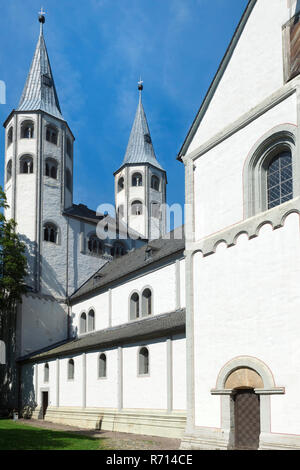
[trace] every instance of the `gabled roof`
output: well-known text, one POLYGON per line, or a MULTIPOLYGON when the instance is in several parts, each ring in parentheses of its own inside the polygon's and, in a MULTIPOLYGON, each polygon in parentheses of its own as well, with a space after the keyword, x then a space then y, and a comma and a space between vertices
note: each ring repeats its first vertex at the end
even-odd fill
POLYGON ((42 27, 41 30, 36 48, 29 72, 17 110, 18 111, 34 111, 41 110, 59 119, 63 119, 61 112, 50 63, 44 38, 42 27))
POLYGON ((237 27, 232 39, 228 47, 219 67, 207 93, 196 116, 180 150, 177 157, 178 160, 181 160, 181 157, 185 155, 188 148, 204 116, 211 101, 218 86, 230 60, 246 24, 257 1, 258 0, 249 0, 248 4, 237 27))
POLYGON ((170 239, 161 238, 154 240, 132 251, 121 257, 115 259, 102 267, 71 295, 70 299, 71 303, 75 303, 84 296, 89 295, 93 295, 98 291, 114 282, 118 282, 138 270, 144 269, 148 265, 178 253, 182 256, 185 246, 185 242, 183 234, 183 227, 179 227, 169 233, 170 239), (149 248, 151 253, 149 254, 149 248))
POLYGON ((127 164, 143 164, 147 163, 152 165, 162 170, 163 169, 157 160, 155 154, 146 117, 142 101, 141 90, 139 96, 139 101, 136 113, 127 148, 123 162, 121 167, 127 164))

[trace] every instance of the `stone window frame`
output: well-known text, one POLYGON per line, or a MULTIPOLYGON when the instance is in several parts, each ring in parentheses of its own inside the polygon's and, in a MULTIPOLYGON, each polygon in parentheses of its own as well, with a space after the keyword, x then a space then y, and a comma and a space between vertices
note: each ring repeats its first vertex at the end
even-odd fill
POLYGON ((153 316, 153 311, 154 301, 153 290, 151 286, 150 285, 146 285, 141 289, 140 302, 141 303, 140 307, 140 311, 141 315, 140 318, 147 318, 151 316, 153 316), (143 295, 146 290, 149 290, 151 293, 150 297, 151 299, 151 313, 149 314, 144 314, 144 305, 143 298, 144 300, 144 295, 143 295))
POLYGON ((35 121, 32 119, 25 119, 20 122, 20 139, 34 139, 35 137, 35 121), (29 137, 25 136, 24 137, 25 129, 29 128, 32 129, 32 135, 29 137))
POLYGON ((139 346, 137 356, 137 377, 142 378, 151 376, 150 375, 150 354, 149 345, 146 344, 144 345, 139 346), (141 372, 141 352, 143 349, 147 350, 148 354, 147 359, 147 372, 141 372))
POLYGON ((107 352, 103 351, 100 351, 97 358, 97 376, 98 380, 107 380, 108 376, 107 363, 108 363, 107 358, 107 352), (100 364, 101 356, 105 355, 105 375, 100 375, 100 364))
POLYGON ((43 233, 42 238, 43 242, 48 243, 52 245, 60 245, 61 243, 61 232, 59 227, 57 223, 51 220, 48 220, 47 218, 47 220, 43 222, 43 228, 42 226, 43 233), (48 225, 50 229, 52 227, 50 226, 55 227, 56 231, 56 242, 53 242, 49 240, 45 240, 44 237, 44 230, 47 225, 48 225))
POLYGON ((86 311, 84 310, 80 313, 79 318, 79 334, 82 335, 87 333, 87 318, 86 311), (83 329, 82 330, 83 325, 85 325, 84 332, 83 329), (85 314, 85 318, 83 317, 85 314))
POLYGON ((104 241, 98 237, 97 232, 96 230, 91 230, 87 235, 86 250, 86 254, 87 254, 94 257, 101 258, 105 253, 105 248, 104 241), (97 243, 97 253, 94 251, 89 249, 89 243, 94 241, 97 243))
POLYGON ((128 317, 129 321, 133 321, 140 320, 141 318, 141 297, 140 292, 136 289, 129 294, 128 305, 128 317), (139 315, 137 316, 136 317, 136 313, 132 312, 132 305, 131 300, 134 294, 136 294, 138 297, 138 301, 137 303, 139 312, 138 310, 139 315))
POLYGON ((151 175, 150 186, 152 190, 160 192, 161 179, 157 176, 159 175, 152 173, 151 175), (157 182, 157 189, 155 186, 157 182))
POLYGON ((47 178, 51 178, 53 180, 59 180, 59 164, 57 160, 51 157, 46 157, 45 159, 44 170, 44 174, 47 178), (56 177, 51 176, 51 172, 53 167, 55 167, 56 173, 56 177), (48 166, 49 170, 49 175, 46 174, 46 166, 49 165, 51 166, 48 166))
POLYGON ((75 379, 75 363, 74 358, 69 358, 67 364, 67 380, 70 381, 74 381, 75 379), (73 369, 70 368, 71 361, 72 361, 73 369))
POLYGON ((30 153, 25 153, 21 155, 20 154, 18 161, 18 173, 24 175, 34 174, 34 166, 35 168, 34 160, 34 156, 30 153), (25 161, 27 161, 27 166, 29 161, 30 163, 31 166, 32 164, 32 171, 26 172, 21 171, 21 165, 24 165, 25 161))
POLYGON ((45 126, 45 140, 49 143, 54 145, 57 146, 59 145, 59 129, 53 124, 50 123, 45 126), (49 134, 49 140, 47 137, 49 134), (50 134, 47 133, 49 132, 50 134), (55 134, 55 139, 54 137, 55 134))
POLYGON ((117 191, 118 193, 124 190, 125 188, 125 181, 124 176, 120 176, 117 181, 117 191))
POLYGON ((270 395, 285 394, 285 388, 276 386, 273 374, 269 367, 262 361, 256 357, 248 356, 239 356, 230 360, 223 366, 218 375, 215 389, 211 389, 211 395, 220 395, 221 401, 220 405, 221 411, 221 429, 224 436, 228 443, 228 448, 234 447, 234 396, 235 390, 225 388, 225 384, 229 376, 235 371, 239 369, 246 368, 250 369, 257 373, 262 379, 264 386, 263 388, 255 388, 253 393, 260 395, 260 433, 271 433, 271 410, 270 395))
POLYGON ((93 332, 96 330, 96 311, 94 307, 90 307, 88 310, 87 317, 87 331, 88 333, 93 332), (90 325, 89 319, 92 318, 93 318, 93 327, 91 330, 90 325), (90 313, 93 312, 93 317, 91 317, 90 313))
POLYGON ((268 209, 267 190, 267 169, 268 165, 275 156, 285 150, 290 150, 292 157, 293 179, 293 199, 300 194, 300 164, 297 158, 297 137, 296 139, 297 126, 290 124, 283 124, 275 127, 261 137, 251 149, 244 165, 243 180, 244 218, 249 218, 267 210, 273 210, 280 206, 268 209))
POLYGON ((144 205, 142 200, 134 198, 130 203, 130 215, 133 216, 140 216, 144 214, 144 205), (139 211, 138 209, 139 207, 139 211))
POLYGON ((5 183, 7 183, 11 180, 12 176, 12 158, 10 158, 7 163, 6 166, 6 172, 5 183))
POLYGON ((14 127, 12 124, 8 129, 7 134, 7 148, 13 143, 13 139, 14 127))
POLYGON ((50 371, 49 363, 48 362, 44 364, 44 383, 49 383, 50 371))

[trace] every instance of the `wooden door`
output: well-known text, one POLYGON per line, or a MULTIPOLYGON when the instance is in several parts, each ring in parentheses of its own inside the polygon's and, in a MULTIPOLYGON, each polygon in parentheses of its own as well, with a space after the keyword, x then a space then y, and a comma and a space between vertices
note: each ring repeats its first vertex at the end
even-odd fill
POLYGON ((251 449, 253 450, 258 449, 259 445, 260 427, 260 404, 259 395, 255 394, 253 389, 247 389, 243 390, 238 390, 234 398, 235 416, 235 449, 251 449))

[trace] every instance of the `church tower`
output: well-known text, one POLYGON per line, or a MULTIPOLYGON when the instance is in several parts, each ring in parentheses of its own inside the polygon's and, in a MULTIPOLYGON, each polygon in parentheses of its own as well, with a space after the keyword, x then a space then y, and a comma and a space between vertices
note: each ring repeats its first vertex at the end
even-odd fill
POLYGON ((63 211, 72 205, 73 157, 73 147, 74 137, 62 115, 45 42, 43 31, 45 20, 44 12, 42 10, 39 17, 40 27, 40 33, 32 62, 18 107, 10 113, 4 124, 5 130, 5 187, 9 208, 6 212, 6 217, 15 219, 20 237, 26 244, 29 268, 28 285, 36 292, 40 291, 42 264, 43 266, 43 275, 47 276, 52 268, 53 256, 46 245, 42 254, 42 242, 60 242, 62 232, 56 228, 60 225, 57 219, 63 211))
POLYGON ((143 81, 138 82, 139 97, 139 101, 125 156, 121 167, 114 173, 115 179, 115 201, 117 216, 122 221, 130 228, 141 234, 142 238, 152 240, 160 237, 166 232, 166 218, 165 214, 166 194, 166 172, 161 166, 156 158, 142 101, 143 81))

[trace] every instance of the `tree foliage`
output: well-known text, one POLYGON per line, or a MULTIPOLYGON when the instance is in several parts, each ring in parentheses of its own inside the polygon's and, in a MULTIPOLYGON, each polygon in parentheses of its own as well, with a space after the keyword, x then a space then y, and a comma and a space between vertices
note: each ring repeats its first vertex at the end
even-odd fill
POLYGON ((0 272, 0 312, 8 312, 16 307, 17 303, 21 302, 22 294, 26 291, 25 282, 27 262, 25 255, 25 245, 20 241, 17 233, 16 232, 16 224, 14 220, 6 220, 2 210, 8 208, 7 200, 4 192, 0 185, 0 272))

